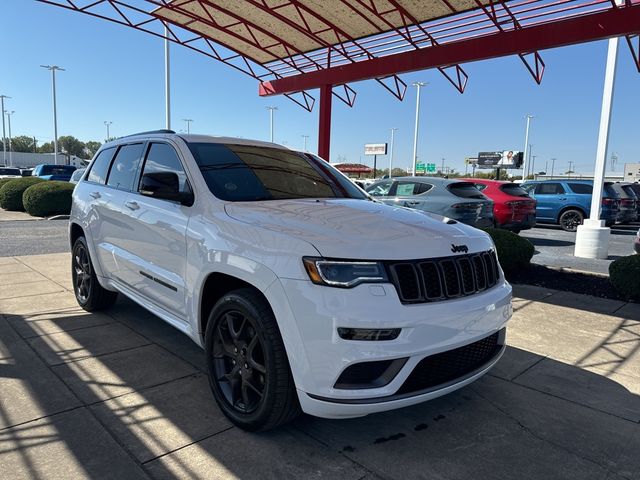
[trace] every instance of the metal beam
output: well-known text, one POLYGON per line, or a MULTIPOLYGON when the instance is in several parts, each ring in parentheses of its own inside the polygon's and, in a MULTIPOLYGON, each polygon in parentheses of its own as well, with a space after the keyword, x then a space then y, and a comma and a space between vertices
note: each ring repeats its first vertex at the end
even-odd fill
POLYGON ((354 63, 264 82, 259 85, 259 95, 264 96, 275 95, 313 89, 326 85, 342 84, 382 77, 394 74, 448 66, 454 64, 481 60, 592 41, 619 36, 640 33, 640 5, 629 6, 581 16, 486 35, 373 59, 369 59, 354 63))

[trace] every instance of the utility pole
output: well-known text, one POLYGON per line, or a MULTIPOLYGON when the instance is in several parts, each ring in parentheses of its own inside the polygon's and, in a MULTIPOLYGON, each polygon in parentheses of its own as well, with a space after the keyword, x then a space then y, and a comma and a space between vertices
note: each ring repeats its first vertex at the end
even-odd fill
POLYGON ((571 178, 572 166, 573 162, 571 161, 569 161, 568 178, 571 178))
POLYGON ((170 87, 170 53, 169 30, 164 23, 164 35, 165 71, 165 128, 169 130, 171 129, 171 110, 170 87))
POLYGON ((556 158, 552 158, 551 161, 552 159, 551 176, 552 179, 554 175, 554 169, 556 158))
POLYGON ((190 125, 193 120, 191 119, 183 119, 183 120, 186 124, 186 126, 187 134, 190 134, 190 125))
POLYGON ((9 165, 13 167, 12 158, 12 146, 11 141, 12 143, 11 122, 11 116, 16 112, 14 111, 7 111, 6 113, 8 121, 8 131, 9 135, 8 139, 9 143, 9 165))
POLYGON ((12 98, 5 95, 0 95, 0 112, 2 115, 2 131, 3 153, 3 165, 6 165, 6 153, 7 149, 6 142, 5 121, 5 117, 4 113, 5 111, 4 104, 4 100, 12 98))
POLYGON ((110 139, 110 124, 111 126, 113 122, 109 121, 104 121, 104 125, 106 126, 106 137, 105 141, 108 142, 110 139))
POLYGON ((274 138, 274 110, 278 110, 278 107, 274 106, 267 106, 266 109, 269 110, 270 114, 270 142, 272 142, 273 144, 274 138))
POLYGON ((522 178, 523 182, 526 178, 527 169, 527 158, 529 142, 529 136, 530 122, 533 116, 528 113, 525 118, 527 120, 526 124, 525 143, 525 148, 523 154, 523 161, 522 178))
POLYGON ((52 83, 53 105, 54 136, 54 152, 55 160, 54 162, 57 166, 58 160, 57 158, 58 154, 58 146, 57 123, 57 117, 56 94, 56 89, 55 74, 57 70, 64 71, 66 70, 61 67, 54 65, 41 65, 41 67, 51 71, 52 75, 52 83))
POLYGON ((391 139, 390 148, 389 169, 389 178, 392 178, 393 158, 394 152, 394 134, 397 129, 398 131, 398 128, 391 128, 391 139))
POLYGON ((33 153, 37 153, 37 140, 35 136, 33 136, 33 138, 34 148, 33 153))
POLYGON ((442 158, 441 175, 444 176, 444 172, 445 166, 444 167, 445 162, 445 158, 442 158))
POLYGON ((535 173, 535 160, 537 156, 535 155, 531 155, 531 161, 532 159, 531 166, 531 173, 534 177, 535 180, 536 171, 535 173))
POLYGON ((413 82, 412 85, 416 87, 417 91, 416 102, 415 121, 414 138, 413 152, 412 163, 412 176, 415 176, 416 172, 417 158, 417 146, 418 138, 419 118, 420 96, 420 88, 428 84, 425 82, 413 82))
POLYGON ((544 171, 546 177, 548 174, 548 161, 545 161, 545 169, 544 171))
POLYGON ((309 135, 301 135, 303 138, 303 151, 306 152, 307 152, 307 141, 309 137, 309 135))

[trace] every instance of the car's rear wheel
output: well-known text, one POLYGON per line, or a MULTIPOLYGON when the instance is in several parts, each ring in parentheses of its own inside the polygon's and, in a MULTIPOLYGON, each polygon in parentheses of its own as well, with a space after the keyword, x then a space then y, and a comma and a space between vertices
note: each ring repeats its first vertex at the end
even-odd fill
POLYGON ((117 292, 110 291, 102 287, 99 283, 94 270, 85 238, 82 236, 76 239, 72 249, 72 278, 75 296, 78 303, 84 310, 91 311, 96 311, 108 308, 113 305, 117 298, 117 292))
POLYGON ((562 229, 566 231, 572 232, 576 231, 578 226, 582 224, 584 219, 584 215, 581 211, 573 209, 569 209, 562 213, 559 219, 559 223, 562 229))
POLYGON ((239 289, 226 294, 216 304, 210 313, 205 334, 205 345, 210 384, 214 397, 225 415, 236 425, 246 430, 254 431, 271 429, 290 421, 300 414, 300 409, 294 384, 285 350, 275 318, 269 305, 259 293, 251 289, 239 289))

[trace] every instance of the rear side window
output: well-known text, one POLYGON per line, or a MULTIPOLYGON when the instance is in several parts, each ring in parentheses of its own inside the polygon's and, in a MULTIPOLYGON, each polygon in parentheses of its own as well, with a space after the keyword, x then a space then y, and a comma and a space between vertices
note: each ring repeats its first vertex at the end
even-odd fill
POLYGON ((607 197, 611 197, 615 198, 619 197, 618 193, 616 191, 613 186, 609 183, 604 185, 603 194, 603 196, 607 197))
POLYGON ((367 193, 373 196, 386 196, 388 195, 392 185, 392 181, 384 181, 371 186, 366 189, 367 193))
POLYGON ((621 187, 627 194, 629 197, 633 198, 637 197, 640 198, 636 193, 633 188, 629 185, 625 185, 621 187))
POLYGON ((0 168, 0 175, 13 175, 20 176, 21 174, 20 170, 19 169, 11 168, 0 168))
POLYGON ((135 144, 122 146, 118 151, 109 171, 107 185, 118 189, 131 190, 133 186, 136 175, 142 157, 143 143, 135 144))
POLYGON ((485 199, 484 195, 479 191, 473 183, 467 182, 460 182, 449 185, 447 188, 450 192, 459 197, 466 198, 485 199))
POLYGON ((541 183, 536 185, 535 194, 539 195, 540 194, 564 194, 565 191, 562 185, 558 183, 541 183))
POLYGON ((568 183, 569 187, 574 193, 579 194, 592 194, 593 190, 593 189, 592 185, 588 184, 572 183, 568 183))
POLYGON ((94 161, 87 177, 87 181, 101 184, 105 184, 110 164, 116 150, 115 148, 109 148, 101 151, 94 161))
POLYGON ((413 182, 401 181, 397 183, 396 192, 396 196, 408 196, 419 195, 428 191, 432 188, 432 185, 420 182, 413 182))
POLYGON ((186 192, 190 190, 187 184, 187 177, 177 154, 173 147, 167 144, 161 143, 152 143, 149 148, 143 170, 143 175, 147 174, 162 173, 174 173, 178 176, 179 184, 179 188, 181 192, 186 192))
POLYGON ((484 184, 480 184, 476 183, 475 185, 478 190, 482 191, 486 189, 487 187, 488 186, 484 184))
POLYGON ((527 191, 519 185, 511 183, 507 183, 500 186, 500 190, 506 194, 513 196, 520 197, 528 197, 527 191))

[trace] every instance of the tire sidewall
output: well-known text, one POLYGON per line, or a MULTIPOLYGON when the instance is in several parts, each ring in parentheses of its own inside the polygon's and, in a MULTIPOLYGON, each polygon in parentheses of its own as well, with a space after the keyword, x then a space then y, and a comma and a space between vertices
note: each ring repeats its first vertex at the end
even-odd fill
POLYGON ((564 231, 572 232, 576 232, 577 231, 577 227, 574 229, 570 229, 566 228, 564 224, 563 219, 567 214, 571 213, 575 213, 579 215, 581 219, 580 226, 584 221, 584 215, 578 210, 573 209, 569 209, 569 210, 564 211, 560 216, 559 222, 561 227, 564 231))
POLYGON ((82 235, 75 240, 72 250, 72 274, 74 293, 76 300, 81 307, 84 307, 90 305, 95 291, 95 283, 97 280, 94 270, 90 254, 86 240, 82 235), (89 290, 86 301, 82 302, 78 296, 76 285, 75 260, 76 252, 79 246, 81 246, 85 249, 91 271, 91 278, 89 290))
POLYGON ((233 422, 248 430, 257 430, 267 421, 274 402, 273 393, 277 384, 273 347, 270 340, 266 335, 263 321, 255 305, 241 294, 231 293, 222 297, 216 304, 209 315, 205 336, 205 353, 210 387, 217 402, 224 414, 233 422), (215 377, 213 350, 218 323, 223 315, 230 311, 238 311, 244 315, 249 316, 255 321, 257 333, 263 345, 265 365, 267 372, 265 383, 264 399, 259 407, 253 412, 246 414, 236 411, 228 402, 222 393, 215 377))

